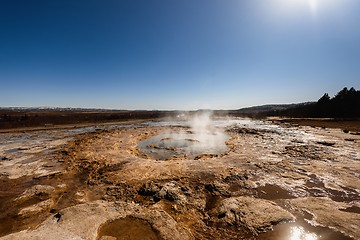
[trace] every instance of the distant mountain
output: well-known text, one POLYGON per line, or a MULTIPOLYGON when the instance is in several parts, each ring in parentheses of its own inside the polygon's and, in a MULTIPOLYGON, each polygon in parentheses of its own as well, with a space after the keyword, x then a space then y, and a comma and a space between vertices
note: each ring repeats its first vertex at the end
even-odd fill
POLYGON ((314 102, 306 102, 302 103, 282 104, 270 104, 258 106, 248 107, 235 110, 231 110, 226 113, 230 115, 232 116, 247 117, 261 117, 277 115, 278 113, 286 111, 290 109, 294 109, 303 107, 309 105, 314 104, 314 102))
POLYGON ((80 108, 62 107, 0 107, 0 111, 5 111, 24 112, 126 112, 129 110, 121 110, 109 109, 89 108, 80 108))
POLYGON ((311 102, 306 102, 304 103, 283 104, 269 104, 265 105, 257 106, 250 107, 233 110, 233 112, 244 113, 257 113, 273 111, 285 110, 287 109, 299 107, 307 105, 313 103, 311 102))

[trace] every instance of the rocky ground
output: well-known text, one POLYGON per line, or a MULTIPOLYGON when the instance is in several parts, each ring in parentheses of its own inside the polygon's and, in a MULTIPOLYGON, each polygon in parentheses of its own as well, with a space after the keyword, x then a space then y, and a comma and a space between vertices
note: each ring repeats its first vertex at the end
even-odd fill
POLYGON ((165 160, 154 159, 139 148, 139 142, 154 136, 171 132, 192 131, 187 124, 175 122, 155 122, 143 124, 92 127, 73 129, 0 133, 0 239, 224 239, 360 239, 360 137, 357 133, 335 129, 295 126, 285 123, 275 124, 271 122, 246 119, 219 119, 211 123, 218 129, 222 129, 229 136, 226 142, 227 150, 220 154, 199 154, 196 158, 177 154, 165 160))

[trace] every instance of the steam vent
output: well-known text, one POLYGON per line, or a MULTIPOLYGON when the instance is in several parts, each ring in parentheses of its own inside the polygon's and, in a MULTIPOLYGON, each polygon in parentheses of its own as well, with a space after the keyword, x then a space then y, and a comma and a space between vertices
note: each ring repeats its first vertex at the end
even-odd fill
POLYGON ((145 140, 140 142, 138 145, 140 152, 149 157, 158 160, 164 160, 185 158, 194 159, 198 158, 204 155, 219 155, 223 154, 227 151, 227 147, 225 143, 230 137, 224 133, 220 132, 214 132, 208 131, 204 132, 186 131, 181 133, 174 133, 158 135, 145 140))

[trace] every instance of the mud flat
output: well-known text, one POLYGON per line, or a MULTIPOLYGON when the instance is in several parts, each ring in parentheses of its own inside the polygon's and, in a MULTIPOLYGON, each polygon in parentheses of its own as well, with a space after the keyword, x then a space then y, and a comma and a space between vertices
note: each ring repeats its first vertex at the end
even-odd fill
POLYGON ((360 136, 335 128, 320 128, 248 119, 216 119, 198 131, 186 122, 147 122, 124 125, 111 125, 73 129, 62 129, 0 134, 0 239, 230 239, 360 239, 360 136), (211 152, 200 142, 207 143, 222 146, 220 151, 211 152))

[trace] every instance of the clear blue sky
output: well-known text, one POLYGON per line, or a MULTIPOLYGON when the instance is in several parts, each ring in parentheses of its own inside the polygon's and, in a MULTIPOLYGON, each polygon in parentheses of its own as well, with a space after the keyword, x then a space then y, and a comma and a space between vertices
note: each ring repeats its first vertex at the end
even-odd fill
POLYGON ((345 86, 360 89, 360 0, 150 0, 77 0, 0 0, 0 81, 1 85, 0 106, 33 106, 86 107, 126 109, 196 109, 200 108, 229 109, 271 103, 290 103, 317 100, 325 92, 333 95, 345 86))

